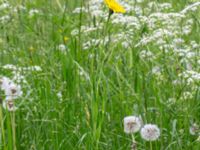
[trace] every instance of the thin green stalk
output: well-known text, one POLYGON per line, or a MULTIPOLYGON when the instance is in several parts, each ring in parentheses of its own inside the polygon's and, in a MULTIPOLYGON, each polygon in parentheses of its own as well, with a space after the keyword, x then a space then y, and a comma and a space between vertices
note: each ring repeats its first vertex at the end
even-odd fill
POLYGON ((2 137, 2 141, 4 149, 5 150, 7 149, 5 138, 4 124, 3 118, 2 105, 0 105, 0 122, 2 137))
POLYGON ((56 2, 58 6, 62 11, 63 9, 59 0, 56 0, 56 2))
POLYGON ((132 143, 131 150, 136 150, 137 148, 137 143, 135 139, 134 134, 131 134, 132 139, 132 143))
POLYGON ((150 144, 150 150, 153 150, 153 146, 151 141, 150 144))
POLYGON ((11 113, 11 119, 12 131, 13 145, 14 150, 17 150, 16 145, 16 134, 15 121, 15 111, 14 111, 12 112, 11 113))

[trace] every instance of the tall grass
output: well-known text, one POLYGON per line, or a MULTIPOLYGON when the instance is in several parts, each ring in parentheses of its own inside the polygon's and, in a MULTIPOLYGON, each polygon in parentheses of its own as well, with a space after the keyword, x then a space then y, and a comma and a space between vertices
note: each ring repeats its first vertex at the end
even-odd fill
MULTIPOLYGON (((131 30, 127 25, 113 24, 112 19, 93 17, 90 12, 87 13, 81 12, 77 14, 72 11, 78 7, 89 7, 88 1, 80 0, 75 1, 71 0, 57 0, 53 1, 35 0, 34 1, 9 0, 7 1, 12 7, 1 11, 0 17, 10 14, 10 19, 4 23, 0 22, 0 76, 6 76, 12 78, 12 70, 4 69, 3 66, 7 64, 12 64, 18 67, 40 66, 43 70, 38 72, 22 70, 20 74, 25 76, 28 84, 22 84, 23 90, 23 96, 14 102, 18 109, 12 113, 0 106, 0 116, 1 136, 0 149, 5 150, 25 150, 29 149, 34 150, 61 150, 84 149, 88 150, 101 149, 107 149, 120 150, 131 149, 131 135, 124 134, 123 127, 123 117, 130 115, 137 115, 142 117, 144 123, 156 123, 161 130, 161 136, 156 142, 146 142, 141 138, 139 132, 134 136, 139 150, 147 150, 151 147, 155 150, 196 150, 200 149, 200 144, 198 139, 199 135, 191 135, 189 129, 193 123, 200 124, 200 101, 199 80, 189 85, 185 81, 177 86, 172 83, 176 80, 180 78, 179 74, 187 70, 187 63, 185 64, 180 61, 180 57, 173 52, 166 52, 153 43, 140 46, 136 46, 144 36, 154 32, 142 23, 140 28, 131 30), (141 50, 152 51, 156 57, 153 61, 148 59, 142 59, 140 56, 141 50), (90 45, 87 49, 84 50, 84 44, 93 39, 101 39, 103 43, 90 45), (86 34, 82 31, 81 26, 97 27, 101 25, 102 27, 86 34), (161 69, 161 75, 156 76, 151 70, 158 65, 161 69), (128 47, 124 48, 122 44, 122 38, 126 35, 130 38, 125 41, 129 43, 128 47), (40 12, 30 16, 30 9, 36 9, 40 12), (67 48, 63 51, 59 50, 59 44, 64 44, 67 48), (126 33, 120 38, 115 38, 117 33, 126 33), (184 92, 188 92, 191 97, 183 98, 184 92), (76 36, 70 33, 75 29, 79 30, 76 36), (20 9, 20 4, 26 9, 20 9), (64 40, 67 36, 70 40, 64 40), (58 97, 58 92, 62 97, 58 97), (16 11, 12 10, 16 7, 16 11)), ((191 19, 194 21, 191 33, 180 37, 186 41, 180 46, 189 45, 190 41, 196 41, 199 46, 200 36, 199 37, 200 26, 200 7, 194 12, 188 12, 187 17, 180 22, 177 28, 181 28, 186 20, 191 19)), ((180 0, 176 1, 168 0, 154 0, 155 4, 167 2, 172 3, 172 8, 164 13, 179 12, 193 2, 186 0, 180 0)), ((196 56, 191 58, 192 69, 199 73, 200 69, 198 64, 199 56, 199 47, 193 51, 195 51, 196 56)), ((145 0, 141 5, 144 13, 150 1, 145 0)), ((172 43, 174 37, 164 37, 168 44, 172 43)), ((107 7, 103 6, 101 11, 108 13, 107 7)), ((135 13, 132 12, 126 15, 140 17, 135 13)), ((152 9, 146 16, 153 14, 156 10, 152 9)), ((1 90, 0 98, 4 99, 4 95, 1 90)))

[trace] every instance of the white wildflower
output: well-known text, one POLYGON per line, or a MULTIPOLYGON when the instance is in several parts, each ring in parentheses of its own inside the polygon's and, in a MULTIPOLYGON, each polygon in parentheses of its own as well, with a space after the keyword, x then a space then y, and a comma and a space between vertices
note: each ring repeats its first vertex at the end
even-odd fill
POLYGON ((161 75, 161 68, 158 66, 156 66, 152 68, 152 74, 157 75, 161 75))
POLYGON ((183 92, 183 93, 180 99, 186 100, 191 99, 193 98, 193 94, 190 92, 183 92))
POLYGON ((22 83, 27 83, 26 79, 25 81, 25 76, 22 75, 18 72, 16 72, 13 77, 12 80, 17 83, 19 84, 22 83))
POLYGON ((163 10, 168 10, 172 8, 172 4, 170 3, 163 3, 159 5, 160 9, 163 10))
POLYGON ((29 9, 29 16, 31 17, 35 16, 35 15, 40 13, 39 10, 35 9, 31 9, 30 11, 29 9))
POLYGON ((87 13, 88 12, 86 8, 84 7, 80 7, 76 8, 71 12, 76 14, 83 13, 87 13))
POLYGON ((3 66, 3 69, 16 70, 17 70, 17 67, 15 65, 9 64, 7 64, 3 66))
POLYGON ((79 30, 78 29, 74 29, 71 31, 71 35, 74 36, 78 35, 79 34, 79 30))
POLYGON ((125 47, 127 49, 128 48, 130 44, 126 41, 124 41, 121 43, 124 49, 125 47))
POLYGON ((59 101, 63 101, 63 96, 61 91, 60 91, 56 94, 59 100, 59 101))
POLYGON ((154 58, 154 54, 150 51, 146 50, 142 50, 139 55, 141 59, 147 59, 152 60, 154 58))
POLYGON ((61 52, 65 52, 66 50, 66 46, 64 44, 60 44, 58 47, 58 48, 61 52))
POLYGON ((117 14, 114 14, 113 18, 114 17, 112 21, 113 24, 120 24, 125 25, 129 27, 132 26, 130 27, 135 27, 135 29, 140 29, 140 25, 141 26, 139 21, 136 17, 132 16, 125 16, 117 14))
POLYGON ((32 69, 34 71, 42 71, 42 68, 39 66, 33 66, 32 69))
POLYGON ((9 15, 5 15, 5 16, 0 17, 0 22, 2 23, 6 23, 7 21, 11 19, 9 15))
POLYGON ((1 11, 10 7, 9 3, 2 3, 0 6, 0 11, 1 11))

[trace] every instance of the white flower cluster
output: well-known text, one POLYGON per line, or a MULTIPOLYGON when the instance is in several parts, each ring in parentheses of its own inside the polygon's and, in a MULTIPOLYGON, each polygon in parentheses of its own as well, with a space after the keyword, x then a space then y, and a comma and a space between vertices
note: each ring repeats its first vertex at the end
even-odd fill
POLYGON ((160 129, 156 126, 158 125, 151 124, 147 124, 143 126, 142 119, 140 117, 134 116, 128 116, 124 118, 124 132, 128 134, 132 134, 137 132, 140 131, 141 136, 144 140, 149 141, 153 141, 157 140, 160 136, 160 129))
POLYGON ((41 67, 39 66, 34 66, 22 67, 18 67, 14 65, 10 64, 7 64, 5 65, 1 68, 12 71, 13 76, 12 80, 17 83, 19 84, 24 83, 26 84, 27 82, 24 75, 22 73, 26 72, 31 71, 39 72, 42 71, 41 67))
POLYGON ((89 3, 89 11, 92 17, 101 18, 103 18, 107 16, 107 13, 102 10, 103 4, 103 0, 90 0, 89 3))
POLYGON ((1 23, 5 23, 10 20, 10 16, 9 15, 5 15, 5 16, 0 17, 0 21, 1 23))
POLYGON ((29 17, 33 17, 38 14, 40 14, 40 11, 37 9, 33 9, 29 10, 29 17))
POLYGON ((188 85, 192 84, 193 83, 199 83, 200 79, 200 73, 196 72, 197 71, 188 70, 187 71, 180 73, 179 76, 180 77, 184 79, 188 85))
POLYGON ((10 4, 7 2, 3 3, 0 5, 0 11, 2 11, 6 9, 10 8, 10 4))
POLYGON ((0 23, 4 23, 2 24, 8 23, 8 21, 11 21, 13 16, 12 14, 14 14, 19 10, 26 10, 26 9, 25 7, 21 5, 13 6, 8 2, 4 2, 0 4, 0 10, 1 14, 0 19, 0 23))
POLYGON ((154 54, 150 51, 146 50, 142 50, 139 55, 141 59, 146 60, 153 60, 154 58, 154 54))
MULTIPOLYGON (((80 29, 80 33, 83 34, 88 34, 101 29, 103 28, 102 25, 103 24, 99 24, 95 27, 89 26, 81 26, 80 29)), ((71 35, 75 36, 79 34, 79 29, 74 29, 71 31, 71 35)))
POLYGON ((88 10, 84 7, 79 7, 75 8, 72 12, 72 13, 77 14, 84 13, 88 13, 88 10))
POLYGON ((138 30, 142 27, 141 26, 140 22, 138 18, 134 16, 126 16, 118 14, 114 14, 112 18, 112 23, 114 24, 118 24, 127 25, 125 26, 130 27, 134 29, 138 30))

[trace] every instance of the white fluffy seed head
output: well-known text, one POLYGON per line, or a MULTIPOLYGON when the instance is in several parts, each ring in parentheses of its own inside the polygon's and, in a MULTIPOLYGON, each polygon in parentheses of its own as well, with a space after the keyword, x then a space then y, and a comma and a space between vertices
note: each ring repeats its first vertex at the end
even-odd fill
POLYGON ((4 91, 6 98, 6 100, 12 100, 16 99, 21 96, 22 96, 23 93, 21 89, 21 86, 14 83, 13 81, 6 77, 4 77, 0 79, 0 88, 3 92, 4 91))
POLYGON ((11 82, 11 80, 9 79, 10 78, 4 77, 0 79, 0 86, 1 90, 6 90, 11 82))
POLYGON ((21 89, 21 86, 16 84, 12 82, 12 83, 9 84, 5 90, 6 100, 11 100, 9 99, 13 100, 16 99, 21 96, 22 96, 23 93, 21 89))
POLYGON ((8 110, 9 111, 15 111, 19 108, 15 107, 15 106, 13 101, 11 100, 5 100, 7 101, 3 101, 3 108, 8 110))
POLYGON ((134 116, 128 116, 124 118, 124 132, 128 134, 135 133, 139 131, 142 125, 142 122, 141 118, 134 116))
POLYGON ((142 138, 147 141, 154 141, 158 139, 160 135, 160 129, 156 126, 158 125, 151 124, 148 124, 144 125, 145 126, 141 129, 140 133, 142 138))
POLYGON ((199 130, 199 126, 195 123, 194 123, 190 126, 189 131, 189 132, 191 135, 195 135, 198 134, 199 130))

